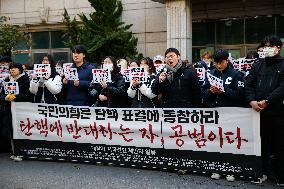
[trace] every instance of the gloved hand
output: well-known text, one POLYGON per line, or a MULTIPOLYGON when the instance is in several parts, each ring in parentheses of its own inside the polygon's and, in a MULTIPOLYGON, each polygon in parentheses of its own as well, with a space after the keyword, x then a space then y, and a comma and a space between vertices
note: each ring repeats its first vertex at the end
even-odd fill
POLYGON ((6 101, 15 101, 13 100, 17 97, 13 94, 8 94, 5 98, 6 101))

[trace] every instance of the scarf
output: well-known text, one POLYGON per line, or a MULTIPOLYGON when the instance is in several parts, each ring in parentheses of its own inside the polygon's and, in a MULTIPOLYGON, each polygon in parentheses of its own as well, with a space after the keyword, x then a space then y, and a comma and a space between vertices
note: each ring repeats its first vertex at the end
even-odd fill
POLYGON ((17 76, 15 78, 10 75, 9 78, 10 82, 16 82, 17 78, 18 79, 24 75, 26 74, 23 72, 24 73, 20 74, 17 76))
POLYGON ((173 79, 173 74, 177 72, 182 66, 183 65, 181 60, 179 60, 179 62, 174 66, 176 67, 172 67, 167 64, 165 67, 167 70, 167 79, 171 82, 173 79))

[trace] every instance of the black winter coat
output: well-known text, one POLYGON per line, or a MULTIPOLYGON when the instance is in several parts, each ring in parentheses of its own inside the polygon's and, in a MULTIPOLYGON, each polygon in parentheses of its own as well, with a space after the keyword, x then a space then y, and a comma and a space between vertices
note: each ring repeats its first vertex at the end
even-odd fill
POLYGON ((175 72, 172 77, 172 81, 166 80, 162 82, 159 82, 159 73, 152 85, 152 92, 157 95, 162 94, 162 102, 161 106, 164 108, 186 108, 199 107, 201 103, 201 93, 197 75, 193 68, 186 66, 184 62, 182 66, 175 72))
MULTIPOLYGON (((15 81, 18 82, 19 90, 19 94, 14 96, 16 96, 17 97, 13 100, 16 102, 32 102, 32 95, 29 90, 29 76, 26 74, 24 74, 15 81)), ((8 101, 5 101, 5 96, 6 98, 7 94, 5 94, 4 88, 3 86, 0 97, 0 101, 1 105, 3 105, 6 110, 9 109, 10 109, 10 104, 12 104, 8 101)), ((7 78, 3 81, 8 82, 10 81, 10 78, 7 78)))
POLYGON ((247 77, 247 81, 245 89, 246 99, 247 102, 255 101, 268 100, 269 105, 261 112, 269 114, 279 115, 284 116, 284 103, 283 105, 284 97, 284 61, 282 57, 278 56, 277 57, 267 58, 260 62, 253 65, 249 75, 247 77))
POLYGON ((210 88, 211 86, 208 80, 207 75, 206 77, 204 85, 202 87, 202 96, 205 107, 239 107, 244 106, 244 84, 245 86, 244 80, 242 76, 239 71, 234 70, 229 64, 226 69, 221 72, 216 69, 216 68, 210 71, 209 73, 216 77, 220 78, 223 82, 224 90, 225 92, 218 94, 214 94, 210 92, 210 88))
POLYGON ((117 108, 121 108, 126 107, 127 103, 127 95, 125 85, 125 81, 123 77, 120 73, 116 74, 111 73, 111 78, 112 82, 108 83, 107 84, 107 88, 103 89, 99 83, 94 83, 90 85, 89 91, 89 95, 91 96, 94 106, 100 107, 117 108), (109 99, 106 101, 100 101, 98 98, 99 94, 104 95, 109 99))

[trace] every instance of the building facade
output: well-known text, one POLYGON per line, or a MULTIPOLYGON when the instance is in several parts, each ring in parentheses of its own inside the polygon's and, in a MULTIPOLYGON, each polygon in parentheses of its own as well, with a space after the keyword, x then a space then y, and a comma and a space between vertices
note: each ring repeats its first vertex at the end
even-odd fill
MULTIPOLYGON (((138 39, 138 51, 144 55, 152 57, 158 54, 163 54, 167 47, 175 47, 180 50, 183 58, 192 61, 197 61, 204 50, 213 51, 219 48, 224 48, 229 50, 235 58, 246 56, 247 51, 254 50, 264 36, 271 34, 277 34, 284 40, 284 0, 268 0, 264 1, 254 0, 232 0, 228 1, 222 0, 122 0, 124 11, 121 19, 127 24, 133 24, 131 30, 138 39)), ((0 14, 10 18, 9 23, 21 26, 21 30, 25 31, 30 33, 33 41, 31 61, 37 62, 44 52, 53 54, 56 60, 63 60, 70 61, 70 50, 64 47, 63 41, 68 39, 62 38, 62 30, 66 27, 62 23, 64 7, 72 17, 83 12, 87 14, 93 11, 87 0, 0 0, 0 14)), ((23 56, 17 55, 18 59, 23 59, 23 56)))

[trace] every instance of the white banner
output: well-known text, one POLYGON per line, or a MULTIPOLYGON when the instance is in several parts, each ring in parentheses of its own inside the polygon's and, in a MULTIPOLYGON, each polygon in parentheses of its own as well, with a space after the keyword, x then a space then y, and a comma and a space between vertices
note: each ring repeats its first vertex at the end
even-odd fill
POLYGON ((14 139, 44 140, 49 141, 57 141, 83 143, 130 146, 157 148, 214 152, 251 155, 261 156, 260 146, 259 113, 256 112, 249 108, 232 108, 176 109, 109 109, 105 108, 65 106, 61 105, 12 102, 12 106, 14 139))

